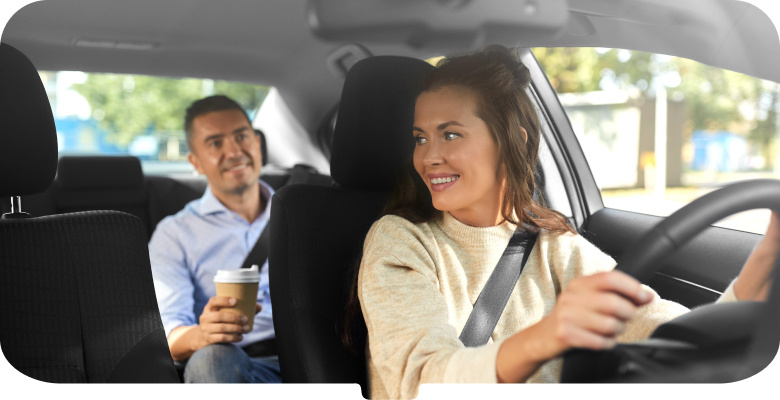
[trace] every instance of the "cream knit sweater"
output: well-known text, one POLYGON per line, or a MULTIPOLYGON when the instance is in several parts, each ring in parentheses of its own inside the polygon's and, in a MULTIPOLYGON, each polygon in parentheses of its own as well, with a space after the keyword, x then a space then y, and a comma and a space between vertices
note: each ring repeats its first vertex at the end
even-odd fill
MULTIPOLYGON (((447 212, 441 220, 416 225, 398 216, 385 216, 374 224, 366 237, 359 277, 358 293, 368 331, 367 357, 371 399, 415 398, 421 383, 496 383, 496 354, 503 340, 539 321, 553 309, 557 296, 573 278, 613 269, 616 262, 579 235, 541 232, 518 282, 488 344, 480 347, 466 348, 458 339, 475 302, 513 233, 516 225, 508 223, 493 227, 479 228, 464 225, 447 212)), ((684 306, 657 298, 641 309, 618 340, 633 341, 645 338, 660 324, 688 311, 684 306)), ((527 382, 558 382, 563 360, 559 358, 545 363, 527 382)), ((721 300, 733 295, 730 287, 721 300)))

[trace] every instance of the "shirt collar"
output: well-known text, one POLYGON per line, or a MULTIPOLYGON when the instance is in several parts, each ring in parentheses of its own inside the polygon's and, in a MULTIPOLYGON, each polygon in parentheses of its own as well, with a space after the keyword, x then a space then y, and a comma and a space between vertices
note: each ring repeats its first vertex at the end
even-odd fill
MULTIPOLYGON (((204 195, 201 197, 197 211, 201 216, 222 212, 231 212, 228 208, 218 200, 211 190, 210 185, 207 185, 204 195)), ((266 201, 266 207, 263 214, 270 213, 270 201, 274 193, 273 188, 262 180, 258 178, 258 182, 260 185, 260 196, 266 201)))

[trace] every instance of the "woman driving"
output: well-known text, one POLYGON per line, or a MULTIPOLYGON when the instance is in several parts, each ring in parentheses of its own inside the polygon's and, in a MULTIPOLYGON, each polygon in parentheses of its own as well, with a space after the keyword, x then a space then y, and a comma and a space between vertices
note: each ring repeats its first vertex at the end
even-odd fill
MULTIPOLYGON (((646 338, 659 325, 689 310, 679 304, 659 298, 654 291, 619 271, 613 271, 615 261, 575 232, 564 216, 534 201, 534 174, 540 141, 540 129, 536 111, 526 92, 530 79, 529 70, 505 47, 490 47, 481 52, 442 60, 424 85, 416 102, 412 134, 415 144, 413 161, 385 209, 385 216, 374 223, 365 240, 357 292, 368 331, 368 361, 371 398, 415 398, 421 383, 558 382, 562 353, 571 348, 609 349, 619 341, 633 341, 646 338), (458 339, 476 300, 518 225, 538 233, 538 238, 487 345, 468 348, 458 339)), ((767 277, 780 240, 780 222, 774 213, 767 235, 748 260, 738 279, 730 285, 718 301, 765 298, 767 277)))

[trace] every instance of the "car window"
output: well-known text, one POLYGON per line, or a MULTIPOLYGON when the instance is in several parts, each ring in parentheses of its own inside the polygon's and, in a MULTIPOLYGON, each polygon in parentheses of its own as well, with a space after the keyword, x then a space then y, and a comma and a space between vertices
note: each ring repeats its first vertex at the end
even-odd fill
MULTIPOLYGON (((702 64, 692 60, 629 50, 594 48, 534 48, 533 52, 557 93, 586 156, 606 207, 666 217, 691 201, 727 183, 756 178, 780 178, 780 154, 777 149, 780 97, 780 88, 777 83, 702 64)), ((769 221, 769 210, 756 210, 741 213, 721 221, 714 225, 763 234, 769 221)))
POLYGON ((183 128, 183 117, 188 104, 200 98, 214 94, 224 94, 238 101, 252 119, 269 91, 268 87, 243 83, 205 79, 156 77, 140 75, 89 73, 70 71, 41 71, 41 76, 53 110, 57 132, 59 154, 133 155, 141 159, 144 172, 152 174, 167 174, 194 171, 186 158, 188 149, 183 128))

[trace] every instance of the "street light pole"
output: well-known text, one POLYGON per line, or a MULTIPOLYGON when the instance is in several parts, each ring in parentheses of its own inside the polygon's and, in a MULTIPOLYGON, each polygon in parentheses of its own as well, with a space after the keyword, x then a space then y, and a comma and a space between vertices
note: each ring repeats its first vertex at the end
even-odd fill
POLYGON ((668 119, 667 98, 667 91, 662 79, 656 79, 655 126, 655 172, 654 195, 659 198, 665 197, 666 183, 667 159, 667 123, 668 119))

